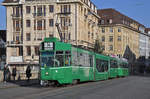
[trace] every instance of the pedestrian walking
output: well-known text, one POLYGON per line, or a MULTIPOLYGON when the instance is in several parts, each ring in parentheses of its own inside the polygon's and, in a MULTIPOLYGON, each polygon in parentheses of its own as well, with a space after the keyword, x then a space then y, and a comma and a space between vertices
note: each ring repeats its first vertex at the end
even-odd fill
POLYGON ((4 78, 3 76, 3 80, 6 84, 6 70, 7 68, 5 64, 3 74, 4 78))
POLYGON ((31 75, 31 70, 30 65, 28 65, 26 71, 26 77, 28 78, 27 81, 29 81, 32 74, 31 75))
POLYGON ((4 78, 3 80, 6 84, 6 80, 7 82, 10 78, 10 73, 9 69, 7 65, 5 65, 3 74, 4 78))
POLYGON ((15 82, 16 73, 17 69, 16 71, 16 66, 12 69, 12 73, 13 79, 15 82))

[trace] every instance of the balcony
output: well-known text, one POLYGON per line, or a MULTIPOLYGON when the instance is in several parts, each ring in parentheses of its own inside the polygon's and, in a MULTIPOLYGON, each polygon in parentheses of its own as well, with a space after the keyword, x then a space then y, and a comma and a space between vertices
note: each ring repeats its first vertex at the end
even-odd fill
POLYGON ((8 64, 25 64, 24 61, 23 56, 10 56, 8 60, 8 64))
POLYGON ((7 41, 7 47, 16 46, 23 46, 23 42, 21 41, 7 41))
POLYGON ((33 17, 42 17, 46 16, 46 13, 33 13, 33 17))
POLYGON ((21 15, 19 14, 12 14, 12 16, 11 14, 12 18, 21 18, 21 15))

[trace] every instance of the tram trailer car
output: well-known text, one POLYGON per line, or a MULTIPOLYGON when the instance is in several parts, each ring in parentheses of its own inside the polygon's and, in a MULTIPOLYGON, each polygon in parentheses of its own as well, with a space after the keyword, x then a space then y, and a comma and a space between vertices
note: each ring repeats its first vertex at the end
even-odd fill
MULTIPOLYGON (((40 78, 42 82, 45 82, 58 84, 74 84, 78 82, 93 81, 105 80, 109 78, 113 78, 117 77, 118 73, 118 65, 117 65, 120 60, 118 60, 115 58, 110 57, 95 53, 94 52, 79 48, 75 47, 68 43, 61 42, 56 38, 45 38, 43 42, 41 43, 40 58, 40 78)), ((123 75, 126 76, 128 75, 123 75)))
POLYGON ((109 74, 109 78, 116 78, 118 75, 118 59, 116 58, 110 57, 110 65, 109 74))
POLYGON ((128 63, 127 60, 121 59, 123 60, 118 60, 118 77, 124 77, 129 75, 128 63))

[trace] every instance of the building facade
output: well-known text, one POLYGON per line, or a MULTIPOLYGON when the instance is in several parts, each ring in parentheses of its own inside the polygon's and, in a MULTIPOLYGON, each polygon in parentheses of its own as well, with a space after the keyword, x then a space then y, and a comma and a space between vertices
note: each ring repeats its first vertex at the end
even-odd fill
POLYGON ((146 35, 147 33, 147 39, 146 37, 147 43, 147 49, 146 54, 146 58, 149 58, 150 60, 150 28, 146 28, 145 31, 146 35))
POLYGON ((6 30, 0 30, 0 70, 2 70, 3 69, 6 62, 6 30))
MULTIPOLYGON (((122 14, 114 9, 101 9, 103 10, 98 10, 98 15, 101 17, 99 21, 99 34, 103 45, 104 51, 107 54, 113 54, 120 57, 124 57, 128 58, 134 56, 133 58, 138 58, 140 55, 141 54, 145 55, 146 54, 145 50, 146 52, 146 37, 143 35, 141 34, 140 36, 141 31, 140 33, 139 27, 143 27, 145 26, 132 19, 122 14), (141 50, 139 50, 139 47, 143 49, 141 50), (141 43, 145 43, 141 45, 140 45, 141 43)), ((143 31, 145 30, 140 29, 143 31)))
POLYGON ((98 31, 98 27, 97 26, 99 17, 97 14, 97 9, 95 5, 89 0, 5 0, 2 4, 6 7, 7 23, 7 57, 6 62, 10 67, 10 71, 12 70, 13 66, 17 66, 18 74, 21 78, 25 79, 25 73, 26 67, 28 64, 32 65, 32 72, 34 77, 37 77, 36 73, 37 74, 39 70, 39 46, 41 41, 46 37, 56 37, 61 38, 64 42, 68 42, 73 44, 76 45, 80 45, 89 46, 93 47, 94 42, 97 36, 98 31))
POLYGON ((148 45, 147 40, 147 35, 145 33, 145 27, 139 27, 139 32, 140 30, 139 37, 139 47, 140 55, 141 57, 146 56, 147 52, 147 43, 148 45))

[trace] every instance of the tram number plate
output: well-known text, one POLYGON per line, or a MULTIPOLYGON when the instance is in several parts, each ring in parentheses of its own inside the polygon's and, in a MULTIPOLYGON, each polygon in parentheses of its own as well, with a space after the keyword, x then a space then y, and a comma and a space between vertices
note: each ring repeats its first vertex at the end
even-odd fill
POLYGON ((53 50, 54 48, 54 43, 52 42, 48 42, 44 43, 44 49, 47 50, 53 50))

